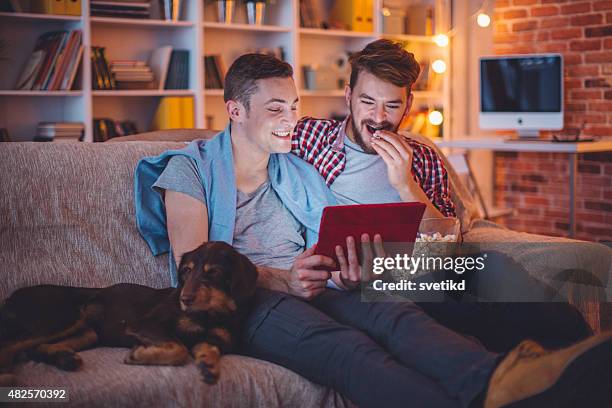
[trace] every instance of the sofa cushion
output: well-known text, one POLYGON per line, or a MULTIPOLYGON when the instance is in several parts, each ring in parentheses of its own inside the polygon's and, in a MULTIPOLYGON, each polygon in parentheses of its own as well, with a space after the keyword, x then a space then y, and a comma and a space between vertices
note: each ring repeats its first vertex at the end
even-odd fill
POLYGON ((219 382, 213 386, 207 385, 200 380, 199 372, 193 363, 178 367, 144 366, 126 365, 122 363, 128 349, 100 348, 81 352, 84 364, 80 371, 68 373, 41 363, 30 362, 20 365, 16 370, 18 386, 40 388, 54 387, 67 389, 71 406, 94 407, 174 406, 183 407, 270 407, 277 406, 298 407, 347 407, 350 403, 339 394, 325 387, 315 384, 280 366, 244 356, 228 355, 221 358, 221 374, 219 382))
POLYGON ((0 147, 0 256, 4 272, 0 281, 0 300, 18 287, 44 283, 100 287, 120 282, 131 282, 157 287, 167 287, 170 282, 167 270, 167 256, 153 257, 135 224, 133 197, 133 174, 137 161, 144 156, 158 154, 166 149, 183 147, 183 143, 130 142, 110 144, 94 143, 3 143, 0 147))

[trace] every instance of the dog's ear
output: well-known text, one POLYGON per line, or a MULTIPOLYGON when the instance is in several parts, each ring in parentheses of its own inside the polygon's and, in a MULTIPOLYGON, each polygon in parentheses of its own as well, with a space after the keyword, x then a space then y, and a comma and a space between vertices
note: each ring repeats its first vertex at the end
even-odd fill
POLYGON ((232 271, 231 294, 232 298, 236 301, 237 304, 242 304, 253 296, 255 292, 258 274, 256 266, 245 256, 239 253, 239 260, 237 263, 238 267, 232 271))

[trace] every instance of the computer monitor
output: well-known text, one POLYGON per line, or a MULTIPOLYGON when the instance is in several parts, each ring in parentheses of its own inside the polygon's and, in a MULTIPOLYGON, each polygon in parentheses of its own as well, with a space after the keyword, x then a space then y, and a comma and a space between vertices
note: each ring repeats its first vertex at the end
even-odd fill
POLYGON ((563 128, 563 60, 560 54, 527 55, 484 57, 480 59, 480 108, 479 119, 480 127, 484 129, 508 129, 517 130, 520 137, 537 137, 540 130, 557 130, 563 128))

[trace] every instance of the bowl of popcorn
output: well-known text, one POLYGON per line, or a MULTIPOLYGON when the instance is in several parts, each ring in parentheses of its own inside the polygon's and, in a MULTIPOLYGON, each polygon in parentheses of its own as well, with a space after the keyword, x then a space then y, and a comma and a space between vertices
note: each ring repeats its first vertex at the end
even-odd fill
POLYGON ((446 217, 448 218, 425 218, 421 220, 414 247, 413 256, 438 256, 443 257, 453 255, 460 237, 460 221, 456 218, 446 217))
MULTIPOLYGON (((421 221, 412 252, 412 258, 422 258, 423 261, 431 262, 431 265, 439 265, 439 262, 434 262, 433 258, 443 258, 439 261, 444 261, 444 258, 454 255, 458 243, 460 239, 460 221, 456 218, 426 218, 421 221)), ((404 279, 411 280, 428 274, 434 270, 424 266, 424 263, 420 263, 418 269, 409 271, 405 270, 392 270, 391 274, 395 280, 399 280, 404 279)))

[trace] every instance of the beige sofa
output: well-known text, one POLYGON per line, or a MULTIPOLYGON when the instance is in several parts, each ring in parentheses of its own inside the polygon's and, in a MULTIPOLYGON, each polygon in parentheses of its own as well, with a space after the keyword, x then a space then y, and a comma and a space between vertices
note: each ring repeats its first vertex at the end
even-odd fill
MULTIPOLYGON (((141 157, 159 154, 165 150, 185 146, 180 141, 209 136, 207 131, 163 131, 117 139, 112 143, 0 143, 0 299, 5 299, 15 288, 42 283, 104 287, 119 282, 132 282, 158 287, 168 286, 167 256, 152 257, 134 222, 133 189, 133 174, 136 163, 141 157)), ((68 388, 72 405, 91 406, 308 406, 313 407, 350 405, 349 401, 330 389, 314 384, 283 367, 243 356, 230 355, 222 358, 222 376, 219 384, 211 387, 202 383, 194 366, 176 367, 140 367, 121 364, 125 350, 102 348, 83 352, 84 368, 80 372, 66 373, 45 365, 29 362, 18 366, 17 379, 20 385, 33 387, 48 386, 68 388)), ((476 218, 471 200, 451 171, 451 182, 466 241, 503 243, 512 241, 521 242, 523 250, 510 254, 525 265, 531 274, 544 280, 548 279, 547 268, 560 254, 546 255, 537 243, 546 240, 559 242, 563 240, 513 232, 476 218), (541 262, 545 255, 549 262, 541 262)), ((596 252, 595 256, 603 260, 594 273, 607 285, 610 268, 611 249, 596 244, 584 250, 596 252)), ((586 259, 577 251, 563 254, 563 266, 583 267, 586 259)), ((597 305, 591 305, 589 322, 597 328, 599 324, 597 305)))

